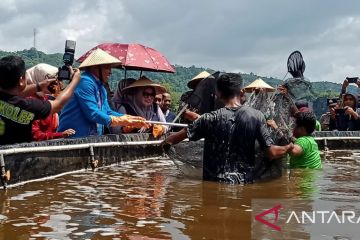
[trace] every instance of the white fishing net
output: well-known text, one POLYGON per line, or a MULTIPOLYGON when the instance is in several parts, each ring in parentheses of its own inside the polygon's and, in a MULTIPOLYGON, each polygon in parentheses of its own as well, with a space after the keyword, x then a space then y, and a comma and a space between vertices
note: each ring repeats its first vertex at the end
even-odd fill
POLYGON ((277 131, 269 127, 269 130, 272 136, 276 143, 279 143, 281 135, 282 135, 283 140, 287 140, 283 144, 290 141, 292 137, 292 130, 294 123, 294 119, 291 115, 291 109, 294 103, 289 97, 284 94, 279 92, 273 93, 269 93, 260 91, 259 93, 253 92, 246 102, 245 105, 253 108, 262 112, 267 120, 271 119, 275 121, 280 131, 277 131), (283 133, 279 136, 279 132, 283 133))

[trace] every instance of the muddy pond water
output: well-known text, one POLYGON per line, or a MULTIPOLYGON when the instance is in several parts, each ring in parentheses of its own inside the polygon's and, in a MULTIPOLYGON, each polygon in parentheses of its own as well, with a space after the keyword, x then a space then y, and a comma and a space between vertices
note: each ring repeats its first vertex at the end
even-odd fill
MULTIPOLYGON (((360 151, 337 151, 322 154, 324 170, 319 171, 299 170, 286 172, 281 178, 270 181, 243 186, 206 182, 196 177, 185 174, 170 160, 165 158, 146 159, 103 168, 96 172, 84 171, 36 182, 29 183, 11 188, 6 191, 0 191, 0 239, 12 240, 19 239, 251 239, 252 207, 252 199, 306 199, 314 202, 323 201, 344 205, 358 202, 360 194, 360 151)), ((335 233, 317 235, 311 229, 307 232, 301 229, 298 239, 360 239, 360 233, 352 233, 347 236, 339 236, 335 233)), ((263 235, 262 239, 270 239, 263 235)))

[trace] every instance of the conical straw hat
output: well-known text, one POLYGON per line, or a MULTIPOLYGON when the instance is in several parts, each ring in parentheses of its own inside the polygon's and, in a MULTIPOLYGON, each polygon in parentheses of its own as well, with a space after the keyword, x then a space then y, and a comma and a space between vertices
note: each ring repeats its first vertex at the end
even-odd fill
POLYGON ((156 92, 156 94, 161 94, 165 92, 166 92, 166 88, 160 85, 155 83, 146 77, 144 76, 142 76, 142 77, 133 83, 126 87, 121 90, 123 91, 127 91, 125 90, 132 89, 138 87, 154 87, 156 92))
POLYGON ((202 80, 206 78, 214 78, 211 74, 206 71, 203 71, 193 78, 188 82, 187 86, 192 89, 195 89, 196 85, 202 80))
POLYGON ((99 49, 94 50, 81 64, 79 67, 80 69, 92 66, 107 65, 112 65, 112 67, 116 66, 121 65, 121 61, 102 50, 98 48, 99 49))
POLYGON ((246 92, 251 92, 255 89, 263 89, 268 92, 274 92, 275 90, 276 89, 272 87, 265 82, 260 78, 258 78, 250 84, 244 88, 246 92))

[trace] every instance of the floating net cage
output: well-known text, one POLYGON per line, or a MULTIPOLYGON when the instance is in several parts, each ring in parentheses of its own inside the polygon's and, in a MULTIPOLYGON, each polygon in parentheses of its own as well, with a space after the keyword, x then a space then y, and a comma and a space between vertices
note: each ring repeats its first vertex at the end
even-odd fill
POLYGON ((163 152, 160 146, 161 139, 155 139, 149 134, 142 134, 113 135, 96 136, 72 139, 64 139, 8 145, 0 146, 1 168, 2 172, 10 170, 11 174, 11 178, 7 182, 11 184, 55 175, 78 170, 85 169, 95 170, 96 168, 113 164, 118 164, 133 160, 162 156, 163 152))

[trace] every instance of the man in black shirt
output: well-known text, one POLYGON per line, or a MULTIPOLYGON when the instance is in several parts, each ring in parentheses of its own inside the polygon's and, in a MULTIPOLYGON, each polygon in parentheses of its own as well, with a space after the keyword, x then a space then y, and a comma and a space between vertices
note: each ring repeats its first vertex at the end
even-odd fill
POLYGON ((283 147, 273 145, 273 142, 266 128, 265 118, 261 112, 245 106, 241 106, 240 100, 243 94, 242 87, 242 77, 238 74, 229 73, 220 76, 216 82, 216 93, 219 98, 226 106, 213 112, 204 114, 194 122, 186 129, 183 129, 179 132, 170 136, 164 141, 164 145, 173 145, 187 138, 195 141, 205 137, 203 163, 203 179, 205 180, 235 183, 246 183, 254 181, 255 157, 255 145, 257 142, 266 153, 269 159, 277 158, 286 154, 292 145, 283 146, 283 147))
POLYGON ((43 119, 52 114, 59 112, 72 95, 74 90, 80 79, 80 72, 77 70, 72 70, 72 80, 62 93, 53 101, 43 101, 38 99, 26 98, 21 97, 27 85, 27 82, 25 78, 25 63, 20 57, 14 56, 8 56, 0 59, 0 145, 11 144, 25 142, 30 142, 32 138, 31 133, 32 121, 39 119, 43 119))

